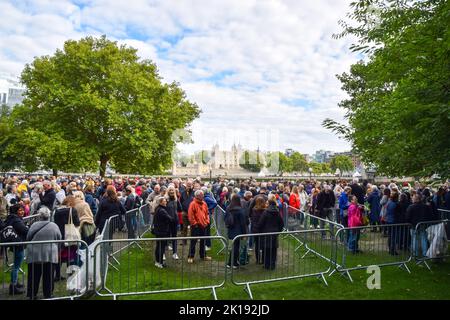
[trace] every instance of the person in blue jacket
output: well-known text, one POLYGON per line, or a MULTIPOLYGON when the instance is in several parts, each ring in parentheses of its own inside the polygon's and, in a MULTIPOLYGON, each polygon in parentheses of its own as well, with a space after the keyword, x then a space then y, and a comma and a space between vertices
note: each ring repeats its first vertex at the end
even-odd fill
MULTIPOLYGON (((346 228, 348 227, 348 209, 350 205, 349 197, 352 191, 351 187, 347 186, 341 194, 340 199, 339 197, 340 220, 342 225, 346 228)), ((350 233, 347 231, 345 231, 345 236, 344 238, 344 233, 341 232, 341 242, 348 243, 350 233)))
MULTIPOLYGON (((372 191, 368 196, 366 200, 369 204, 370 208, 370 215, 369 217, 371 226, 372 225, 379 225, 380 223, 380 217, 381 207, 380 202, 381 198, 380 193, 377 187, 378 186, 373 185, 372 187, 372 191)), ((376 228, 372 228, 371 232, 376 232, 376 228)))
MULTIPOLYGON (((202 187, 201 189, 204 193, 204 200, 206 203, 208 207, 209 216, 210 220, 210 224, 207 226, 206 231, 206 236, 210 236, 211 234, 211 223, 212 219, 211 218, 213 211, 217 206, 218 204, 216 200, 210 190, 206 187, 202 187)), ((206 239, 205 241, 206 251, 209 251, 211 247, 211 239, 206 239)))

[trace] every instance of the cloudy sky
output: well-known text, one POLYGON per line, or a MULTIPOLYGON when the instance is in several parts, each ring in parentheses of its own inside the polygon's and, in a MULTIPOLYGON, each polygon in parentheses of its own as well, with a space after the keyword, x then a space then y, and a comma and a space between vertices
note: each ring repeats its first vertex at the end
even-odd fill
POLYGON ((19 75, 25 64, 31 62, 34 57, 53 53, 68 39, 78 39, 87 35, 98 36, 104 34, 109 38, 138 49, 140 57, 152 59, 158 66, 165 82, 178 81, 190 100, 197 103, 203 111, 200 118, 192 124, 194 144, 179 147, 188 152, 210 147, 217 142, 226 150, 235 142, 247 148, 269 150, 292 148, 310 154, 319 149, 338 151, 350 150, 350 145, 322 127, 321 123, 327 116, 342 121, 344 113, 336 105, 345 96, 335 75, 347 70, 359 58, 348 49, 352 39, 332 40, 332 34, 339 31, 338 20, 344 18, 349 9, 350 0, 160 0, 126 0, 0 0, 0 72, 19 75))

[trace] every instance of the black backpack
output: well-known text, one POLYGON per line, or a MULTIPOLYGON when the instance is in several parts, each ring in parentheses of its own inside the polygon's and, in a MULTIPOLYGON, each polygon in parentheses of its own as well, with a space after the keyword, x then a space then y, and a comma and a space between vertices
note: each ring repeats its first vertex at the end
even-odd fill
POLYGON ((13 227, 10 225, 9 225, 2 223, 0 234, 0 242, 3 243, 7 243, 20 242, 21 240, 20 238, 13 227))

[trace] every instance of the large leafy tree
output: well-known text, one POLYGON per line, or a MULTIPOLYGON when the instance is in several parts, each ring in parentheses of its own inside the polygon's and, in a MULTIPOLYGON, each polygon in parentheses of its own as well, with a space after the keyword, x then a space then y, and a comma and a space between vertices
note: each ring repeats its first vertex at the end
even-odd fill
POLYGON ((343 155, 339 155, 337 156, 332 158, 330 162, 330 167, 332 171, 336 171, 338 168, 341 172, 341 173, 345 172, 349 172, 353 170, 354 166, 351 158, 347 156, 343 155))
MULTIPOLYGON (((199 116, 200 111, 197 105, 188 101, 183 91, 177 83, 166 84, 162 82, 155 64, 148 60, 141 60, 137 55, 137 49, 119 45, 103 37, 99 38, 88 37, 77 41, 70 40, 65 43, 63 50, 57 50, 54 55, 39 57, 26 66, 22 74, 22 81, 26 87, 25 98, 22 105, 15 108, 11 116, 14 128, 19 128, 27 133, 27 138, 33 136, 34 140, 25 143, 31 151, 26 155, 46 167, 57 169, 74 169, 91 168, 100 165, 100 175, 104 175, 108 163, 116 170, 122 173, 146 173, 159 172, 170 165, 172 149, 175 143, 171 136, 177 129, 184 128, 199 116)), ((9 147, 9 154, 17 152, 21 145, 17 138, 9 147)))
POLYGON ((361 0, 352 2, 353 12, 349 14, 353 24, 341 21, 344 31, 336 37, 341 37, 349 35, 356 36, 358 40, 352 47, 354 51, 366 54, 368 58, 352 66, 349 72, 338 76, 350 98, 340 102, 340 107, 345 108, 349 126, 343 125, 330 119, 324 120, 324 126, 333 130, 352 142, 354 148, 367 164, 374 165, 380 173, 399 176, 428 176, 437 173, 444 177, 450 177, 450 148, 449 139, 450 117, 450 0, 426 0, 422 1, 402 0, 389 1, 379 0, 361 0))
POLYGON ((302 172, 307 170, 308 168, 308 164, 305 158, 302 154, 298 152, 294 152, 290 157, 292 164, 292 171, 297 172, 302 172))
POLYGON ((281 152, 270 152, 267 156, 267 169, 272 172, 280 174, 292 172, 293 168, 292 160, 283 153, 281 152))

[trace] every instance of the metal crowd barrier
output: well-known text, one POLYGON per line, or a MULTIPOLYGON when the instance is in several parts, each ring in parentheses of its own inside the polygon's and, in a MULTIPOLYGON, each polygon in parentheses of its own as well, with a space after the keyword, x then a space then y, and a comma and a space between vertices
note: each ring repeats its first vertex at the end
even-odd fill
MULTIPOLYGON (((226 227, 224 217, 225 219, 225 212, 218 204, 214 210, 213 215, 213 219, 215 232, 216 236, 223 237, 224 239, 228 239, 228 231, 226 227)), ((220 249, 218 253, 220 253, 224 251, 228 246, 228 242, 225 242, 224 246, 220 249)), ((213 226, 212 223, 211 226, 213 226)))
MULTIPOLYGON (((344 226, 338 223, 311 215, 293 207, 289 206, 288 208, 287 231, 297 231, 318 230, 317 228, 320 224, 322 232, 314 234, 318 237, 321 237, 321 241, 328 247, 332 248, 334 254, 336 249, 335 236, 336 231, 344 228, 344 226), (328 230, 329 232, 323 231, 328 230)), ((303 238, 301 234, 291 235, 293 234, 288 234, 288 236, 293 237, 299 244, 296 250, 300 250, 303 246, 306 250, 305 256, 311 253, 331 263, 335 266, 339 266, 334 258, 335 254, 329 256, 318 250, 309 244, 310 238, 303 238)))
POLYGON ((95 256, 99 252, 107 252, 109 248, 117 245, 123 248, 115 257, 119 263, 115 268, 108 268, 108 255, 102 254, 101 261, 94 260, 94 283, 99 276, 101 280, 101 286, 95 289, 95 293, 100 296, 116 298, 121 296, 138 295, 199 290, 212 290, 213 297, 217 299, 216 289, 223 286, 226 280, 225 262, 219 254, 213 255, 210 261, 204 261, 199 258, 199 246, 198 239, 202 242, 207 239, 214 241, 219 241, 226 247, 226 239, 218 236, 208 237, 149 238, 141 239, 103 240, 96 244, 93 251, 95 256), (192 241, 197 242, 193 264, 188 263, 188 258, 190 247, 192 241), (178 246, 173 241, 178 242, 189 239, 189 246, 178 246), (168 244, 172 244, 172 249, 177 250, 178 260, 173 254, 173 250, 168 249, 168 244), (101 263, 100 274, 98 274, 96 263, 101 263), (156 266, 156 262, 163 262, 166 267, 156 266))
POLYGON ((350 281, 354 282, 349 272, 354 270, 365 269, 372 265, 376 265, 380 267, 397 265, 405 269, 409 274, 410 271, 406 264, 412 260, 410 245, 410 229, 413 227, 409 224, 388 224, 379 226, 365 226, 339 229, 336 234, 336 247, 334 259, 335 263, 335 269, 331 272, 330 276, 336 272, 347 276, 350 281))
POLYGON ((72 241, 68 243, 64 240, 56 241, 42 241, 7 243, 0 243, 2 254, 1 274, 2 282, 0 289, 0 300, 38 299, 40 297, 46 300, 76 299, 85 295, 89 289, 89 280, 88 275, 89 265, 87 249, 87 244, 83 241, 72 241), (42 279, 42 289, 39 287, 42 279))
POLYGON ((30 226, 35 222, 40 221, 41 217, 41 215, 39 214, 35 214, 23 218, 23 220, 24 224, 28 227, 32 227, 30 226))
POLYGON ((444 258, 450 257, 450 253, 448 241, 448 235, 446 231, 449 225, 449 220, 438 220, 434 221, 421 222, 417 224, 415 229, 411 229, 411 250, 417 264, 423 264, 431 271, 430 265, 426 261, 440 261, 444 258))
POLYGON ((328 285, 324 275, 329 273, 331 269, 332 246, 325 242, 320 235, 323 231, 327 234, 331 234, 329 230, 318 229, 318 230, 279 232, 275 233, 253 234, 240 235, 234 238, 232 243, 232 247, 228 261, 227 266, 231 271, 231 280, 233 284, 240 286, 245 286, 245 290, 251 299, 254 299, 249 285, 302 278, 311 277, 316 277, 323 280, 326 285, 328 285), (239 260, 240 253, 239 249, 241 241, 245 241, 248 236, 254 237, 254 260, 244 265, 239 264, 239 260), (309 247, 299 248, 296 241, 289 237, 282 239, 287 235, 291 235, 294 239, 301 238, 309 247), (321 252, 327 259, 314 255, 307 256, 309 250, 313 250, 317 252, 321 252))

